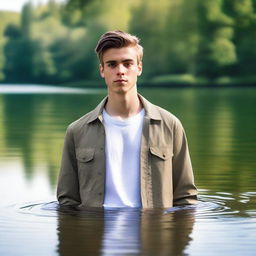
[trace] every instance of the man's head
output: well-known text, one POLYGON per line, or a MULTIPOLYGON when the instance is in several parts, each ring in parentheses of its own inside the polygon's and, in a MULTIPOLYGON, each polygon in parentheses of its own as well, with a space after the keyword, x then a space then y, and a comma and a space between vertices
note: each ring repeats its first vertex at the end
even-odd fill
POLYGON ((126 93, 132 91, 136 92, 136 87, 137 77, 141 75, 142 71, 142 62, 143 48, 139 44, 139 39, 136 37, 127 33, 120 31, 111 31, 102 35, 95 49, 99 57, 100 61, 99 69, 101 75, 105 80, 109 93, 126 93))
POLYGON ((133 47, 137 50, 138 62, 139 64, 142 60, 143 56, 143 47, 139 44, 140 40, 135 36, 125 32, 117 30, 118 31, 110 31, 103 34, 100 38, 95 49, 96 52, 100 61, 101 65, 103 65, 103 54, 109 49, 114 48, 133 47))

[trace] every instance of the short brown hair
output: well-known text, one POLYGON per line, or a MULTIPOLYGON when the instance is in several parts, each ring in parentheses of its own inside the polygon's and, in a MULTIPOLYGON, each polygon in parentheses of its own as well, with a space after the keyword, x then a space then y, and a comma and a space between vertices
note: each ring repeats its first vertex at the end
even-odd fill
POLYGON ((125 32, 118 30, 114 31, 109 31, 103 34, 100 38, 95 49, 95 53, 96 52, 101 63, 102 63, 102 57, 105 51, 106 51, 111 48, 119 48, 132 46, 136 48, 137 48, 138 54, 138 62, 142 62, 143 52, 143 47, 138 43, 140 42, 139 38, 135 36, 125 32))

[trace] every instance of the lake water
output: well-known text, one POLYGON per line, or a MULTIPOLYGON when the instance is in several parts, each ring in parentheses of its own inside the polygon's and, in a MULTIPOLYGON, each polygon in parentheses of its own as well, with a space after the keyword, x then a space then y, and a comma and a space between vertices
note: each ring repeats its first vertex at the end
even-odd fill
POLYGON ((93 108, 106 94, 106 90, 88 90, 33 86, 29 87, 13 87, 0 85, 0 256, 28 256, 41 255, 45 256, 86 255, 244 255, 256 255, 256 92, 255 88, 225 88, 213 89, 205 88, 183 89, 144 89, 139 91, 150 101, 167 109, 180 118, 185 128, 189 142, 196 183, 199 190, 199 204, 195 206, 162 210, 117 209, 105 210, 95 208, 82 211, 67 209, 59 209, 55 195, 57 179, 65 130, 68 124, 93 108))

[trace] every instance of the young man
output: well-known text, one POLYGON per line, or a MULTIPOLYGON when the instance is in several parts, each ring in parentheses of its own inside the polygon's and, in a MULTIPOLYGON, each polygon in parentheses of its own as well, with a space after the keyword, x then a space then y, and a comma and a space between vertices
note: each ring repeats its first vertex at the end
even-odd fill
POLYGON ((78 205, 88 207, 136 207, 151 208, 155 207, 166 208, 176 205, 193 204, 197 201, 197 192, 194 182, 193 173, 185 133, 179 120, 169 112, 151 103, 137 93, 137 78, 142 72, 142 63, 143 49, 140 45, 137 37, 121 31, 111 31, 102 35, 97 45, 96 49, 100 62, 100 74, 105 80, 108 91, 107 97, 92 111, 70 125, 67 130, 57 191, 58 201, 63 205, 78 205))

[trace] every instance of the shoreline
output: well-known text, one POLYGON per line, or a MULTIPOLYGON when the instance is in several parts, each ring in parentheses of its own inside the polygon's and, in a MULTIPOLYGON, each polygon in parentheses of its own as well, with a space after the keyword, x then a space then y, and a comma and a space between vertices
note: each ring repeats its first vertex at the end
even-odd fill
MULTIPOLYGON (((191 80, 183 79, 163 79, 154 78, 150 79, 144 79, 138 80, 138 87, 143 88, 225 88, 252 87, 256 87, 256 79, 232 79, 224 80, 218 79, 211 81, 204 79, 195 79, 191 80)), ((78 88, 83 89, 99 89, 106 88, 105 82, 103 80, 99 81, 91 80, 86 80, 82 81, 78 81, 59 83, 17 83, 12 83, 0 82, 0 86, 28 86, 35 85, 46 86, 78 88)))

